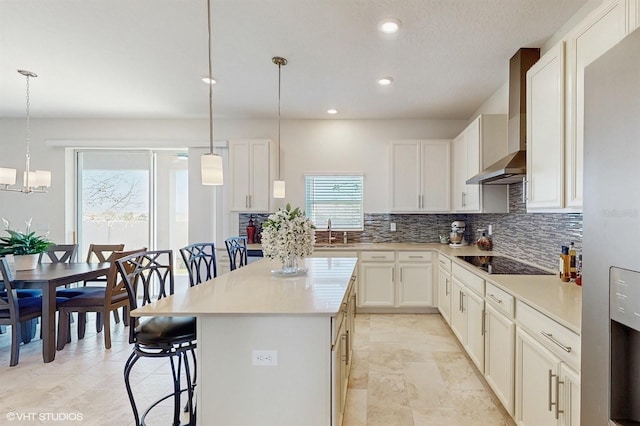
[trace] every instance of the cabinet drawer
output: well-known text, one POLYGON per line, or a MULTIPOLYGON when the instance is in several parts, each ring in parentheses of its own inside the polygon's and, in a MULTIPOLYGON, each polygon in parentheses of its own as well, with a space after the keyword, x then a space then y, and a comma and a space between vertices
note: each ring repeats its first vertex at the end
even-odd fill
POLYGON ((432 262, 432 252, 416 251, 415 252, 411 251, 399 251, 398 254, 398 260, 404 262, 432 262))
POLYGON ((335 317, 331 317, 331 325, 332 337, 331 339, 332 345, 337 345, 337 339, 339 339, 338 332, 340 329, 347 313, 348 307, 348 300, 345 300, 341 305, 340 309, 335 317))
POLYGON ((485 282, 484 279, 470 271, 459 265, 453 263, 452 268, 453 276, 455 277, 467 287, 475 292, 480 296, 484 296, 484 286, 485 282))
POLYGON ((451 259, 441 254, 438 255, 438 260, 439 266, 448 272, 451 272, 451 268, 452 264, 451 259))
POLYGON ((391 251, 362 251, 360 257, 361 261, 366 262, 378 262, 391 261, 391 262, 395 261, 395 252, 391 251))
POLYGON ((497 309, 506 315, 510 318, 513 318, 515 300, 513 296, 489 282, 487 282, 485 292, 485 300, 497 309))
POLYGON ((560 358, 576 369, 580 370, 581 345, 580 336, 528 305, 518 300, 516 303, 516 318, 518 325, 527 330, 540 342, 560 358))

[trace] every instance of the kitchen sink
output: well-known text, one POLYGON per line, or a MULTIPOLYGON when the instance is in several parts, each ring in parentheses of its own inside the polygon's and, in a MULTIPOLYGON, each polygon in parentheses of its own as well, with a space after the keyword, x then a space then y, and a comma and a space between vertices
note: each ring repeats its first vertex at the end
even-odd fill
POLYGON ((354 247, 354 244, 318 244, 314 245, 314 248, 347 248, 354 247))

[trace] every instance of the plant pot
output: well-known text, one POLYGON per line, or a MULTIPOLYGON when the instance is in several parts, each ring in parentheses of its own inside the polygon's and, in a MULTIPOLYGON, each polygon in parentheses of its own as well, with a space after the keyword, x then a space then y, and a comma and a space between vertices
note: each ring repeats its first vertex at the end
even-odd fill
POLYGON ((14 262, 16 271, 27 270, 34 270, 37 266, 40 255, 38 254, 30 254, 28 255, 14 255, 14 262))

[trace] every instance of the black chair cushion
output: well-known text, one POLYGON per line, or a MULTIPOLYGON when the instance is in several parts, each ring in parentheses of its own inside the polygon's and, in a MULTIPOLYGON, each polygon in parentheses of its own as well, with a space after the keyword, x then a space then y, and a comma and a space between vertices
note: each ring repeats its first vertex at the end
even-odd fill
POLYGON ((60 297, 73 298, 94 292, 101 291, 104 298, 104 293, 105 287, 87 286, 84 287, 65 288, 56 291, 56 296, 60 297))
POLYGON ((162 346, 191 341, 196 339, 196 319, 193 317, 153 317, 141 323, 136 327, 136 339, 139 344, 151 346, 157 345, 162 346))
MULTIPOLYGON (((20 316, 25 316, 37 312, 41 312, 42 306, 42 297, 25 297, 18 299, 18 307, 20 316)), ((0 318, 9 318, 9 313, 8 309, 3 309, 5 310, 0 310, 0 318)), ((56 297, 56 305, 58 306, 70 299, 56 297)))

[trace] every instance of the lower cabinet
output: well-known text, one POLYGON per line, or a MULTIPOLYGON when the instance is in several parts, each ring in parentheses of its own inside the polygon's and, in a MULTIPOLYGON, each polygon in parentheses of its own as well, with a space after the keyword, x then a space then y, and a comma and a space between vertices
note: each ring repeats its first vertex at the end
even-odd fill
POLYGON ((354 275, 351 280, 350 287, 345 296, 340 311, 336 317, 332 319, 334 328, 333 333, 332 354, 331 358, 332 366, 332 425, 337 426, 342 424, 346 402, 348 382, 352 360, 353 337, 355 331, 354 327, 355 305, 355 288, 356 276, 354 275))
POLYGON ((448 324, 451 324, 451 294, 452 288, 451 277, 451 273, 442 267, 438 267, 438 309, 442 316, 448 324))
POLYGON ((455 275, 452 280, 452 285, 451 324, 451 328, 480 372, 484 372, 484 299, 471 290, 466 287, 455 275))
POLYGON ((580 381, 578 373, 525 331, 518 326, 516 333, 516 420, 518 425, 529 426, 554 426, 559 425, 570 426, 578 426, 580 422, 580 381))
POLYGON ((407 311, 418 308, 420 309, 434 306, 433 287, 433 268, 431 251, 398 251, 362 251, 360 255, 360 269, 358 289, 358 308, 388 309, 390 312, 403 310, 407 311))
POLYGON ((513 416, 514 412, 514 395, 515 325, 514 321, 504 315, 495 308, 488 300, 486 304, 485 321, 485 379, 492 388, 497 397, 503 405, 508 413, 513 416))

